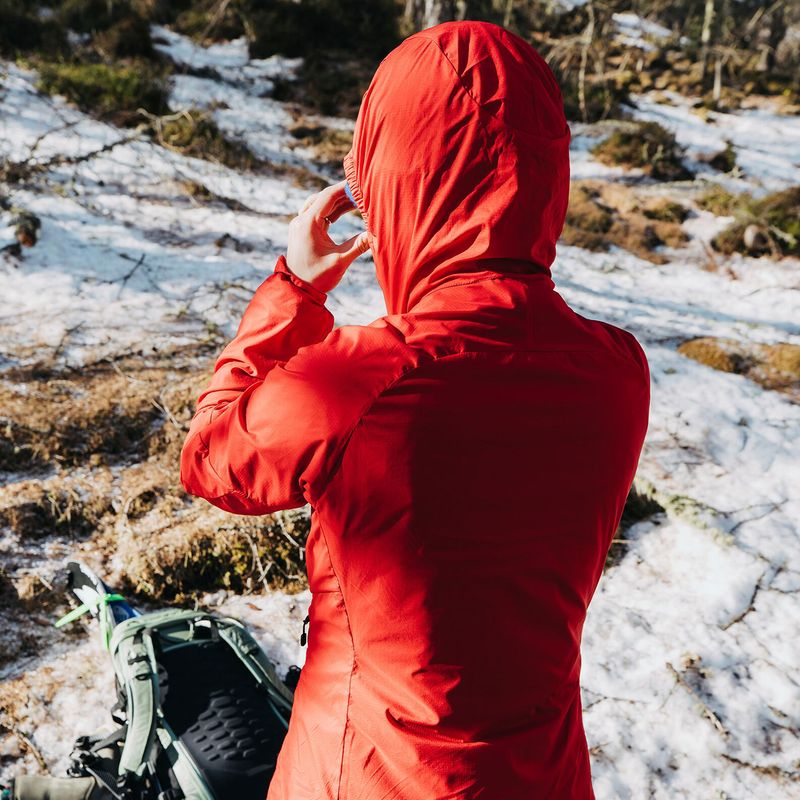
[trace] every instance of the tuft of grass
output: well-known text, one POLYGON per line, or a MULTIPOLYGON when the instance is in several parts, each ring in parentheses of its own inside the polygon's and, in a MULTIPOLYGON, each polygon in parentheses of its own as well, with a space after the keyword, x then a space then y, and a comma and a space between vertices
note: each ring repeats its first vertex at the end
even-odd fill
POLYGON ((324 126, 311 124, 306 120, 302 118, 288 131, 303 146, 312 148, 318 160, 327 163, 340 163, 351 148, 353 135, 352 131, 328 128, 324 126))
POLYGON ((653 498, 638 490, 636 486, 632 486, 629 492, 620 522, 607 554, 604 569, 619 565, 627 553, 628 545, 625 534, 635 524, 658 514, 664 513, 665 509, 653 498))
POLYGON ((82 373, 28 374, 13 384, 0 385, 0 471, 17 472, 36 472, 48 467, 111 464, 142 459, 173 444, 181 434, 170 421, 177 416, 189 417, 203 377, 185 378, 165 368, 139 370, 132 377, 116 372, 108 363, 87 369, 82 373))
POLYGON ((741 202, 740 195, 734 195, 716 184, 701 195, 695 202, 700 209, 708 211, 718 216, 728 216, 732 215, 735 209, 741 202))
POLYGON ((729 340, 720 339, 715 337, 701 337, 681 343, 677 349, 679 353, 697 362, 723 372, 742 374, 746 369, 747 363, 742 353, 735 349, 735 343, 729 340))
POLYGON ((82 110, 120 125, 133 125, 142 121, 141 109, 150 114, 161 115, 168 111, 167 101, 168 93, 165 81, 159 72, 145 62, 111 66, 100 63, 77 63, 73 64, 44 62, 39 67, 39 89, 48 93, 63 95, 82 110))
POLYGON ((304 558, 304 548, 310 524, 304 516, 288 526, 278 515, 222 522, 222 517, 199 524, 174 525, 165 530, 124 537, 120 543, 120 551, 125 567, 124 581, 134 593, 154 600, 184 602, 195 599, 203 592, 227 589, 240 593, 250 593, 267 588, 291 592, 301 591, 308 586, 304 558))
POLYGON ((259 166, 260 162, 244 144, 230 140, 220 130, 208 112, 195 108, 191 108, 154 122, 155 139, 162 145, 178 151, 185 155, 214 161, 236 169, 250 170, 259 166))
POLYGON ((593 155, 603 163, 641 169, 654 178, 661 180, 682 180, 691 178, 692 174, 681 161, 683 150, 676 142, 674 134, 655 122, 640 122, 629 128, 616 131, 592 149, 593 155))
POLYGON ((701 337, 686 341, 679 345, 678 352, 698 362, 717 370, 743 375, 766 389, 774 390, 786 394, 796 402, 800 402, 800 345, 788 343, 778 343, 770 345, 755 344, 717 337, 701 337))
POLYGON ((738 196, 736 204, 730 209, 736 220, 712 240, 712 247, 727 255, 737 252, 753 256, 769 256, 777 259, 786 256, 800 256, 800 186, 766 195, 758 201, 746 193, 738 196))
POLYGON ((0 527, 7 527, 22 540, 43 539, 53 535, 79 537, 90 535, 98 526, 103 518, 113 510, 109 499, 101 495, 85 498, 75 491, 68 488, 57 489, 35 485, 29 494, 16 503, 0 508, 0 527))
POLYGON ((686 220, 689 214, 688 208, 677 202, 663 199, 643 209, 644 216, 650 219, 666 222, 681 223, 686 220))

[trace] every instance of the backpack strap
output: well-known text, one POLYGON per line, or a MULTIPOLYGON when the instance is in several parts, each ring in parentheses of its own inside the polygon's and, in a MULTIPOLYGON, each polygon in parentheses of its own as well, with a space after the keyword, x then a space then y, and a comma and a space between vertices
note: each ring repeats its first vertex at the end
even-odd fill
POLYGON ((118 639, 113 655, 116 672, 123 686, 126 700, 127 735, 124 742, 119 765, 119 775, 125 776, 131 773, 139 775, 148 762, 155 736, 157 721, 158 678, 150 632, 147 628, 138 630, 131 636, 118 639))

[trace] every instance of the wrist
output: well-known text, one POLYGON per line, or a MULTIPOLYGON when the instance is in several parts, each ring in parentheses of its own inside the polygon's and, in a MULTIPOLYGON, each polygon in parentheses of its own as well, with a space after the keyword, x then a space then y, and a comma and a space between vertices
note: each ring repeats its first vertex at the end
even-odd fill
POLYGON ((274 268, 274 272, 285 276, 285 279, 288 280, 299 289, 307 294, 314 300, 323 305, 327 298, 327 292, 320 289, 291 271, 289 267, 284 254, 281 254, 278 259, 274 268))

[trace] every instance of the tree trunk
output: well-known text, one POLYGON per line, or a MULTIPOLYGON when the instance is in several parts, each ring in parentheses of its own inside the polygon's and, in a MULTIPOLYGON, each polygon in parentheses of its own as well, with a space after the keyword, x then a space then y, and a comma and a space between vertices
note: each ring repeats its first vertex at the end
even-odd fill
POLYGON ((707 70, 708 58, 711 40, 715 14, 715 0, 706 0, 705 5, 704 19, 701 37, 701 79, 705 80, 707 70))

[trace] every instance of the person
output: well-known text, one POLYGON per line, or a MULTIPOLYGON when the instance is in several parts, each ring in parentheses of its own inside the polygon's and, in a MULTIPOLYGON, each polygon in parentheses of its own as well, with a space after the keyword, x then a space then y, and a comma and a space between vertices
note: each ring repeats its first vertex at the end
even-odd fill
POLYGON ((572 311, 555 289, 551 268, 569 197, 569 134, 558 84, 545 62, 525 40, 490 22, 446 22, 407 37, 382 60, 364 94, 344 166, 345 179, 310 198, 289 227, 288 249, 256 291, 199 402, 182 452, 181 477, 185 489, 232 513, 257 515, 309 504, 312 512, 305 560, 311 594, 307 656, 267 800, 580 800, 594 797, 579 687, 583 622, 634 477, 648 424, 650 373, 643 349, 630 332, 572 311), (369 246, 388 312, 368 324, 336 326, 325 300, 354 259, 369 246), (340 245, 330 239, 327 226, 348 208, 345 181, 367 230, 340 245))

